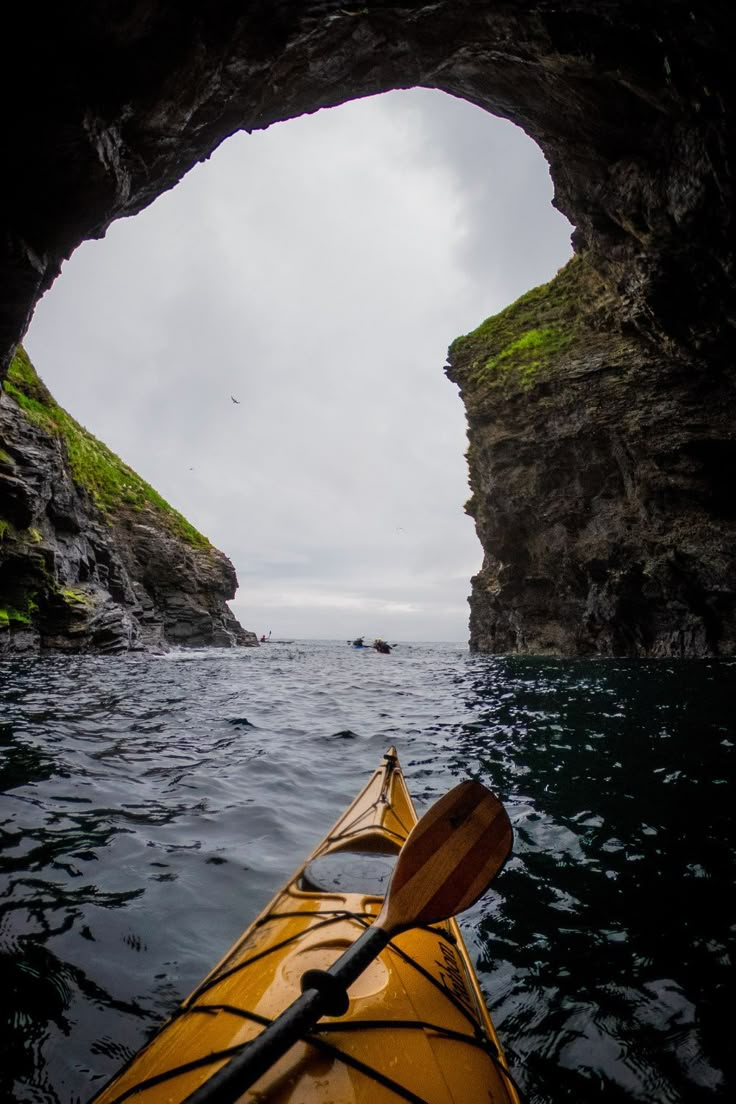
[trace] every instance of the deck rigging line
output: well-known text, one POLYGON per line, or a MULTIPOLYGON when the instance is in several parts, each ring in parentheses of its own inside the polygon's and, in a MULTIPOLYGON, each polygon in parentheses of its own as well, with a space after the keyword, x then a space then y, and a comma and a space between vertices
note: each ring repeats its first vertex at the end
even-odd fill
MULTIPOLYGON (((429 1104, 426 1100, 373 1067, 341 1049, 321 1036, 328 1033, 343 1033, 367 1030, 419 1030, 481 1049, 488 1055, 496 1068, 521 1096, 516 1082, 501 1058, 498 1049, 469 1009, 445 986, 411 956, 390 940, 386 948, 400 958, 434 986, 471 1025, 474 1034, 468 1034, 422 1020, 359 1020, 319 1023, 303 1035, 301 1041, 337 1059, 386 1088, 408 1104, 429 1104)), ((237 1006, 224 1003, 200 1004, 199 999, 216 985, 271 954, 297 941, 309 933, 343 920, 354 920, 363 928, 368 928, 375 919, 374 913, 352 911, 344 909, 315 909, 266 913, 255 922, 253 928, 284 919, 318 917, 324 918, 204 981, 176 1011, 170 1020, 189 1014, 217 1015, 220 1011, 268 1027, 273 1020, 237 1006)), ((316 857, 337 839, 344 840, 375 830, 375 825, 355 826, 380 804, 388 805, 406 836, 382 825, 380 830, 403 844, 410 831, 387 798, 391 775, 396 767, 396 758, 386 754, 387 766, 380 795, 372 805, 345 825, 338 836, 327 836, 316 857)), ((139 1082, 115 1098, 112 1104, 122 1104, 132 1096, 181 1075, 230 1058, 242 1052, 253 1040, 191 1060, 139 1082)), ((420 925, 454 946, 457 941, 453 934, 439 925, 420 925)))

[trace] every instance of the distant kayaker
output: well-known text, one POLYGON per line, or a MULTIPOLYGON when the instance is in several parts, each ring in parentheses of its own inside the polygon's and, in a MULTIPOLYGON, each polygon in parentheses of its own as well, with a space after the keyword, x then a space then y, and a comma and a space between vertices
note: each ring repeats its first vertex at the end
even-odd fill
POLYGON ((361 637, 355 638, 352 642, 352 646, 357 648, 361 648, 365 646, 364 643, 364 636, 359 636, 361 637))

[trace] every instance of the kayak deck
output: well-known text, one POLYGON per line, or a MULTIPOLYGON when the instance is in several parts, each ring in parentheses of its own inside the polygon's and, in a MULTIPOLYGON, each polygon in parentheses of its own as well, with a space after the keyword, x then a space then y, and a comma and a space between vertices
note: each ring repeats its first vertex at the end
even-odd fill
MULTIPOLYGON (((160 1031, 95 1098, 95 1104, 178 1104, 208 1080, 237 1049, 254 1037, 300 994, 300 977, 308 969, 327 969, 379 914, 394 860, 417 818, 393 747, 378 770, 310 857, 160 1031)), ((518 1104, 519 1099, 455 920, 397 935, 349 989, 349 1011, 340 1018, 325 1017, 239 1099, 274 1104, 372 1104, 401 1101, 423 1104, 518 1104)))

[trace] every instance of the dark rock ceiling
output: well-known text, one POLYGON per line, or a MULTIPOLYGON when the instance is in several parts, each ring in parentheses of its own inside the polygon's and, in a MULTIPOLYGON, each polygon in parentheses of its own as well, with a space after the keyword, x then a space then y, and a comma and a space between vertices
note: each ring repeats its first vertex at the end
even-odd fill
POLYGON ((385 2, 314 0, 215 0, 209 4, 147 0, 88 0, 74 4, 14 6, 4 17, 2 128, 6 165, 2 178, 3 247, 0 262, 0 352, 5 358, 27 328, 35 302, 82 239, 102 236, 112 220, 138 212, 235 130, 255 128, 367 94, 415 86, 442 89, 516 122, 543 148, 557 189, 555 203, 575 225, 575 247, 588 253, 614 294, 609 324, 632 327, 693 366, 731 369, 736 305, 734 299, 732 170, 733 126, 732 52, 734 17, 727 3, 626 0, 385 2))

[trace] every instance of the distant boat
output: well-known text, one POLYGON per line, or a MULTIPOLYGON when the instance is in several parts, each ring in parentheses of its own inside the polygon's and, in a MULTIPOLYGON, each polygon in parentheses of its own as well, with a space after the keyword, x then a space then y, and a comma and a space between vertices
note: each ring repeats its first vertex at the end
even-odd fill
POLYGON ((366 649, 372 649, 382 654, 389 654, 392 650, 392 646, 380 638, 376 638, 372 644, 367 645, 364 641, 365 637, 358 637, 351 641, 347 641, 348 646, 355 648, 366 649))

